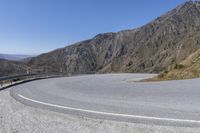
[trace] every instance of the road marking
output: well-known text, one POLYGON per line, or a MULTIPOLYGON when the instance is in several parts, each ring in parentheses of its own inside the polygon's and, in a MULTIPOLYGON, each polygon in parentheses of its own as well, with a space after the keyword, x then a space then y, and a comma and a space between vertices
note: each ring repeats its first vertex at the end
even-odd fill
POLYGON ((195 123, 196 123, 200 124, 200 121, 198 120, 194 120, 178 119, 167 118, 151 117, 147 116, 133 115, 124 114, 116 113, 103 112, 91 110, 82 109, 70 107, 67 107, 65 106, 52 104, 39 101, 28 98, 20 94, 18 94, 19 97, 26 100, 36 103, 48 106, 59 108, 75 111, 79 111, 87 113, 100 114, 100 115, 115 116, 121 117, 136 118, 141 119, 156 120, 166 121, 177 122, 195 123))

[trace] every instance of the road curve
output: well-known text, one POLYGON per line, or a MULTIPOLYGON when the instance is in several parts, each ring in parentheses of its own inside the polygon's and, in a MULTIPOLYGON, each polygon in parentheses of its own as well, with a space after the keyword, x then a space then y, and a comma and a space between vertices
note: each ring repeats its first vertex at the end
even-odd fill
POLYGON ((142 83, 140 82, 132 82, 133 80, 137 80, 154 76, 151 74, 102 74, 98 75, 88 75, 69 77, 38 80, 12 87, 10 93, 15 99, 27 105, 40 108, 76 115, 103 119, 107 119, 131 122, 150 124, 168 125, 177 126, 200 126, 200 79, 196 79, 177 81, 151 82, 142 83))

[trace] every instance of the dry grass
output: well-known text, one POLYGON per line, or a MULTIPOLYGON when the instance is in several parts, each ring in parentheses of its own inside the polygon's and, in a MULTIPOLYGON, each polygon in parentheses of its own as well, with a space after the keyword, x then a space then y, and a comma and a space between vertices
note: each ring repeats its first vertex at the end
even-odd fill
POLYGON ((145 80, 146 81, 156 81, 173 80, 179 80, 184 79, 199 78, 200 76, 200 49, 194 53, 189 56, 189 57, 179 64, 174 64, 169 67, 164 71, 163 71, 157 76, 153 78, 145 80))

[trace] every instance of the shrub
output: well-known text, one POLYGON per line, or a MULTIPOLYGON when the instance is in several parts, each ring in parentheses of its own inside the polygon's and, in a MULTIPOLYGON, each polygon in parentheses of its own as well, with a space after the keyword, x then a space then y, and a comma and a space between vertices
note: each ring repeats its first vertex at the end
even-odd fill
POLYGON ((157 76, 160 78, 166 77, 164 76, 169 72, 166 70, 162 72, 157 76))
POLYGON ((175 69, 181 69, 185 67, 184 65, 180 64, 174 64, 170 65, 167 69, 169 71, 171 71, 175 69))
POLYGON ((174 67, 174 69, 180 69, 184 68, 184 65, 180 64, 175 64, 174 67))

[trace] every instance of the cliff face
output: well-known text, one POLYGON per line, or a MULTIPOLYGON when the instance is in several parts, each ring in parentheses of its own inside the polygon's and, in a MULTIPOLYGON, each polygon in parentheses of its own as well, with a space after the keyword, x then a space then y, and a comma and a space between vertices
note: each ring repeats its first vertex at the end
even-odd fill
POLYGON ((44 71, 53 72, 60 72, 61 70, 64 72, 78 73, 101 72, 158 72, 164 69, 173 63, 179 63, 196 50, 200 48, 200 2, 186 2, 151 22, 137 29, 122 31, 115 33, 108 33, 100 34, 89 40, 83 41, 67 47, 60 49, 32 58, 26 60, 25 63, 29 66, 33 68, 38 68, 44 71))

